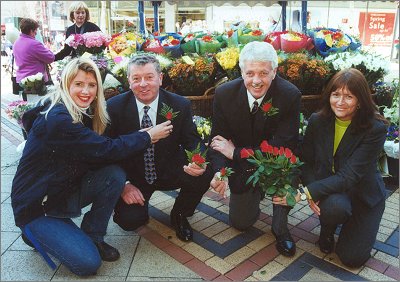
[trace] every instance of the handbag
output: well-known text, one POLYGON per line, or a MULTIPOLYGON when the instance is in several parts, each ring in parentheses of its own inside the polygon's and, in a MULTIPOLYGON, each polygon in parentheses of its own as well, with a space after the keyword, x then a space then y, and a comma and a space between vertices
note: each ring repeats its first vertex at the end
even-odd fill
POLYGON ((12 89, 12 93, 16 95, 19 95, 21 90, 22 92, 23 90, 23 88, 17 83, 16 78, 14 75, 14 55, 12 55, 12 69, 11 73, 12 89))

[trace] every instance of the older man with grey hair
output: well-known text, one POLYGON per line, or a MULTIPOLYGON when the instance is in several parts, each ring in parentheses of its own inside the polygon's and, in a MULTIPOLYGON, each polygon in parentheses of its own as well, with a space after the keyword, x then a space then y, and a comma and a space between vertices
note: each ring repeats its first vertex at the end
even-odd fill
MULTIPOLYGON (((298 140, 301 93, 295 86, 277 75, 278 59, 276 52, 272 46, 265 42, 251 42, 244 47, 240 54, 239 60, 242 76, 218 87, 214 95, 213 125, 211 135, 212 141, 210 155, 214 170, 216 174, 222 167, 231 167, 235 172, 229 178, 229 186, 231 190, 229 216, 231 225, 240 230, 244 230, 252 226, 259 219, 260 210, 259 205, 264 195, 258 186, 254 187, 246 182, 249 177, 253 172, 253 166, 245 159, 241 159, 240 152, 243 148, 256 150, 264 139, 271 145, 278 147, 282 146, 295 150, 298 140), (273 115, 265 115, 261 109, 262 105, 268 101, 278 112, 273 115)), ((287 226, 287 216, 291 208, 274 203, 273 209, 272 232, 277 240, 277 249, 282 255, 291 256, 295 255, 296 248, 287 226)), ((213 189, 223 195, 228 187, 227 181, 220 181, 218 177, 214 177, 210 184, 213 189)))

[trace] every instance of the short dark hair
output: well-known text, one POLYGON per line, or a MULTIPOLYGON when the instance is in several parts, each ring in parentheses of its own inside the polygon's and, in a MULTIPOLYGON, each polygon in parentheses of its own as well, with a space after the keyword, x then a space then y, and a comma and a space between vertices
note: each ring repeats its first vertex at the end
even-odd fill
POLYGON ((27 35, 29 35, 31 31, 32 31, 36 30, 39 26, 38 22, 32 19, 28 18, 23 18, 20 23, 20 28, 21 32, 27 35))
POLYGON ((353 129, 357 131, 368 129, 372 126, 372 122, 373 118, 384 121, 387 125, 387 120, 380 114, 377 107, 372 98, 371 92, 367 81, 362 72, 354 68, 349 68, 340 71, 333 76, 324 90, 322 96, 321 107, 320 113, 324 116, 329 117, 333 117, 334 113, 331 108, 330 103, 330 99, 331 93, 339 89, 346 89, 358 99, 359 106, 353 118, 352 119, 353 129))
POLYGON ((142 53, 138 53, 140 54, 135 55, 129 60, 127 68, 127 77, 129 77, 130 73, 130 69, 132 65, 139 65, 143 66, 147 64, 153 64, 155 68, 155 69, 159 75, 162 71, 160 64, 158 60, 154 55, 150 54, 142 53))

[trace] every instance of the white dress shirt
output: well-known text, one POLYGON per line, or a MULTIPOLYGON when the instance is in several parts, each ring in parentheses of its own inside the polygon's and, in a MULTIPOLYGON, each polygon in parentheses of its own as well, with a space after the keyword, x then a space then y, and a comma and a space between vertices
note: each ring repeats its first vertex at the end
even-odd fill
MULTIPOLYGON (((147 105, 151 108, 148 110, 148 114, 153 125, 154 127, 156 124, 157 114, 157 110, 159 98, 158 94, 157 97, 152 103, 151 103, 147 105)), ((146 105, 141 102, 136 98, 136 100, 139 116, 139 124, 141 125, 142 120, 144 115, 144 106, 146 106, 146 105)))
POLYGON ((257 101, 258 103, 259 108, 261 105, 261 103, 266 94, 266 93, 261 97, 259 99, 255 99, 249 91, 247 90, 248 101, 250 110, 251 113, 252 110, 254 101, 257 101))

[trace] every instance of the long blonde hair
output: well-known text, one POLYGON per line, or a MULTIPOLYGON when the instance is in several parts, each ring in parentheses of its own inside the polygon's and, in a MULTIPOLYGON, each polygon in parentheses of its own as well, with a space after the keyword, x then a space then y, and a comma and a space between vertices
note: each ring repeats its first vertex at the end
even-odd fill
POLYGON ((74 123, 82 122, 83 116, 82 110, 78 107, 70 96, 69 90, 72 80, 77 76, 79 69, 85 72, 94 74, 97 82, 97 92, 96 97, 90 106, 91 112, 93 115, 93 130, 99 134, 103 134, 107 125, 109 122, 109 117, 106 108, 106 102, 104 96, 101 76, 97 66, 92 60, 85 58, 74 58, 66 65, 61 75, 61 82, 59 86, 53 88, 43 101, 42 105, 45 100, 50 100, 51 104, 47 110, 43 112, 47 119, 47 115, 54 106, 59 103, 63 103, 71 116, 74 123))

